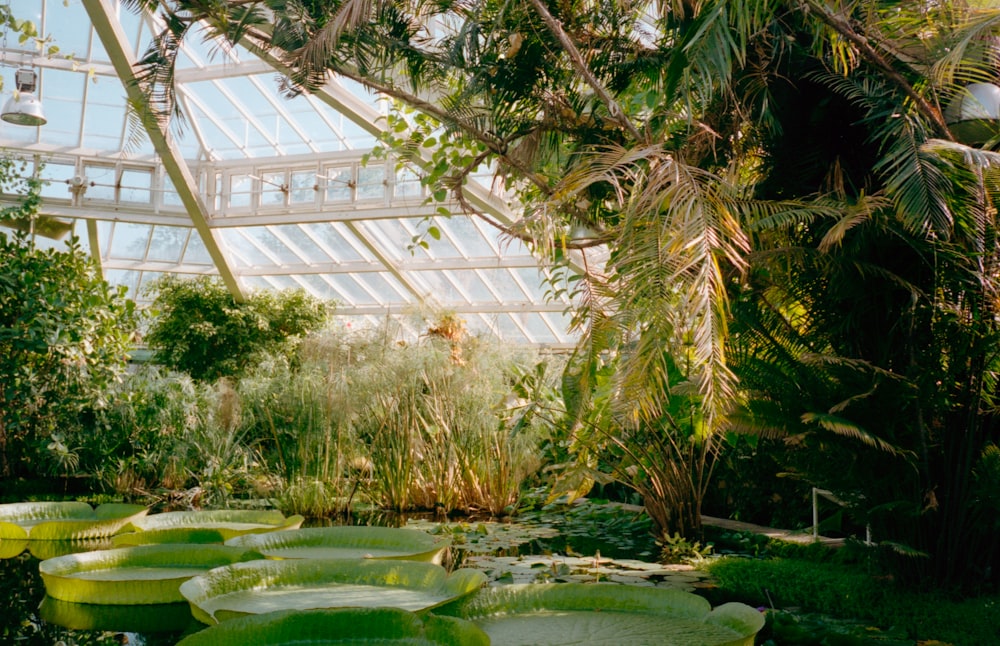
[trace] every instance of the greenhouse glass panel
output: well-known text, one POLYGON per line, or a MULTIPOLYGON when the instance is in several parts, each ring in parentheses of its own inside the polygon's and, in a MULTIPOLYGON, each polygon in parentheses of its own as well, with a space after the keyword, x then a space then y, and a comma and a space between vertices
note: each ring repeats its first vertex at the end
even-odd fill
POLYGON ((153 175, 151 170, 123 169, 119 178, 118 184, 119 188, 119 200, 123 202, 127 202, 151 204, 152 200, 152 187, 153 175))
MULTIPOLYGON (((75 147, 80 146, 82 125, 84 84, 86 83, 86 75, 75 72, 53 69, 38 70, 40 94, 43 102, 45 115, 48 121, 45 126, 38 129, 39 143, 75 147)), ((24 130, 36 130, 31 127, 24 130)))
POLYGON ((522 303, 530 300, 527 294, 513 277, 509 269, 482 269, 478 271, 480 275, 491 287, 498 295, 501 301, 512 303, 522 303))
POLYGON ((374 261, 374 256, 366 249, 357 242, 356 236, 352 233, 341 223, 327 223, 306 224, 302 226, 331 257, 335 262, 374 261))
POLYGON ((183 260, 183 264, 200 265, 211 265, 212 261, 211 257, 206 248, 202 239, 196 232, 192 232, 188 242, 183 260))
POLYGON ((145 258, 151 235, 152 227, 148 225, 119 222, 114 225, 109 255, 113 258, 136 260, 141 260, 145 258))
POLYGON ((296 255, 306 262, 311 263, 329 263, 333 260, 302 227, 295 225, 281 225, 274 228, 275 233, 283 238, 294 247, 296 255))
POLYGON ((71 199, 70 186, 66 181, 72 179, 76 173, 75 163, 48 160, 38 171, 38 177, 44 181, 41 190, 41 196, 46 199, 67 200, 71 199))
POLYGON ((153 230, 147 259, 151 261, 173 262, 178 263, 183 255, 187 242, 193 230, 179 227, 157 226, 153 230))
POLYGON ((349 202, 353 200, 354 176, 352 167, 334 167, 326 169, 325 177, 326 188, 325 199, 328 202, 349 202))

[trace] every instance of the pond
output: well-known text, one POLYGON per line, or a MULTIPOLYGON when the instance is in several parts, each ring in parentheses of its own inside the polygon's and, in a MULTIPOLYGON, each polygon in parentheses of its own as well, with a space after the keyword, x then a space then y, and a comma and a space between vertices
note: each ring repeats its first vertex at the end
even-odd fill
MULTIPOLYGON (((515 523, 472 520, 441 523, 426 519, 409 519, 405 524, 431 533, 450 533, 452 544, 447 565, 479 568, 486 572, 492 584, 535 581, 611 580, 636 584, 693 589, 698 583, 698 575, 687 568, 665 568, 652 563, 656 548, 644 515, 625 512, 613 506, 590 505, 560 511, 542 510, 526 514, 515 523)), ((38 569, 40 558, 29 549, 0 559, 0 584, 7 593, 0 597, 0 643, 30 646, 86 646, 92 644, 173 645, 186 635, 206 628, 192 617, 187 604, 117 607, 62 603, 47 597, 38 569)), ((380 515, 354 520, 360 524, 402 525, 400 518, 380 515)))

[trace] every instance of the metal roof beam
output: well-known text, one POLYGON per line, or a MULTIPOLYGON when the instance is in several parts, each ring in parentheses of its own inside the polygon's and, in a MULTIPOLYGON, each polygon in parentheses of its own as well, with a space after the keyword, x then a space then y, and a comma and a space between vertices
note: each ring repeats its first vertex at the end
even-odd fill
MULTIPOLYGON (((222 246, 208 224, 208 211, 198 190, 196 180, 170 136, 161 125, 146 124, 146 130, 195 228, 198 232, 224 283, 235 299, 244 300, 244 294, 238 279, 232 270, 222 246)), ((102 43, 109 56, 130 100, 141 102, 143 98, 135 77, 133 55, 119 22, 112 18, 113 12, 107 0, 83 0, 83 4, 102 43)))

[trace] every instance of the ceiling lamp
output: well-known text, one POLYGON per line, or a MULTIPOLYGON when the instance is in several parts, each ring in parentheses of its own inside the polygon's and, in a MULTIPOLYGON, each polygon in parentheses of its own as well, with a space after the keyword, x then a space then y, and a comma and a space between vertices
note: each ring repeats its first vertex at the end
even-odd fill
POLYGON ((1000 136, 1000 86, 989 83, 973 83, 965 88, 963 92, 949 105, 945 113, 946 120, 953 134, 960 142, 972 145, 982 144, 1000 136))
POLYGON ((16 92, 5 104, 0 117, 3 121, 17 125, 32 126, 46 125, 47 121, 43 114, 41 101, 35 96, 37 84, 37 75, 33 69, 21 68, 16 70, 15 75, 16 92))

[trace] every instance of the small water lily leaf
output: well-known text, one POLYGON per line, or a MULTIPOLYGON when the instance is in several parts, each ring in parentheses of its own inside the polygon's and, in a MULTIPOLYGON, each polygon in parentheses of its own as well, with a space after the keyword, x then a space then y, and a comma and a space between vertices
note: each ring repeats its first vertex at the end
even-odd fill
POLYGON ((199 621, 210 624, 240 616, 265 613, 279 610, 348 607, 390 607, 413 611, 425 610, 453 602, 477 591, 486 580, 486 575, 477 570, 460 569, 450 574, 441 566, 425 562, 372 559, 294 559, 257 561, 221 567, 185 582, 180 588, 181 593, 190 602, 193 614, 199 621))
POLYGON ((300 515, 285 517, 280 511, 242 510, 208 510, 204 511, 190 511, 168 512, 146 516, 126 528, 134 531, 119 534, 113 538, 116 545, 135 545, 161 543, 219 543, 243 535, 298 529, 305 519, 300 515))
POLYGON ((297 646, 350 644, 356 646, 371 644, 404 644, 408 646, 489 646, 489 637, 475 624, 461 619, 431 615, 419 615, 396 608, 338 608, 271 612, 267 614, 237 618, 210 627, 183 639, 177 646, 297 646))
POLYGON ((86 603, 73 603, 46 596, 39 607, 39 616, 44 622, 73 630, 106 631, 117 633, 130 632, 153 633, 182 631, 192 623, 189 605, 185 603, 138 605, 101 605, 86 603))
POLYGON ((696 595, 678 590, 606 584, 559 583, 500 586, 484 592, 463 605, 458 613, 483 627, 495 646, 621 645, 666 644, 709 646, 753 646, 756 634, 764 625, 764 615, 744 604, 727 604, 714 611, 706 600, 696 595))
POLYGON ((62 502, 33 502, 0 504, 0 539, 63 540, 91 539, 109 537, 131 522, 139 519, 147 513, 147 509, 140 505, 109 503, 93 508, 85 502, 66 501, 62 502))
POLYGON ((355 559, 360 558, 401 559, 439 563, 443 553, 450 543, 446 537, 435 537, 418 530, 398 528, 358 526, 339 526, 335 527, 309 528, 275 534, 248 535, 232 539, 226 544, 254 549, 269 558, 280 559, 319 558, 338 558, 355 559))
POLYGON ((233 563, 264 558, 259 554, 246 549, 217 545, 174 545, 148 545, 66 555, 44 561, 39 564, 39 570, 48 595, 57 599, 77 603, 121 605, 134 605, 172 603, 186 601, 179 591, 180 584, 191 578, 215 568, 233 563))

